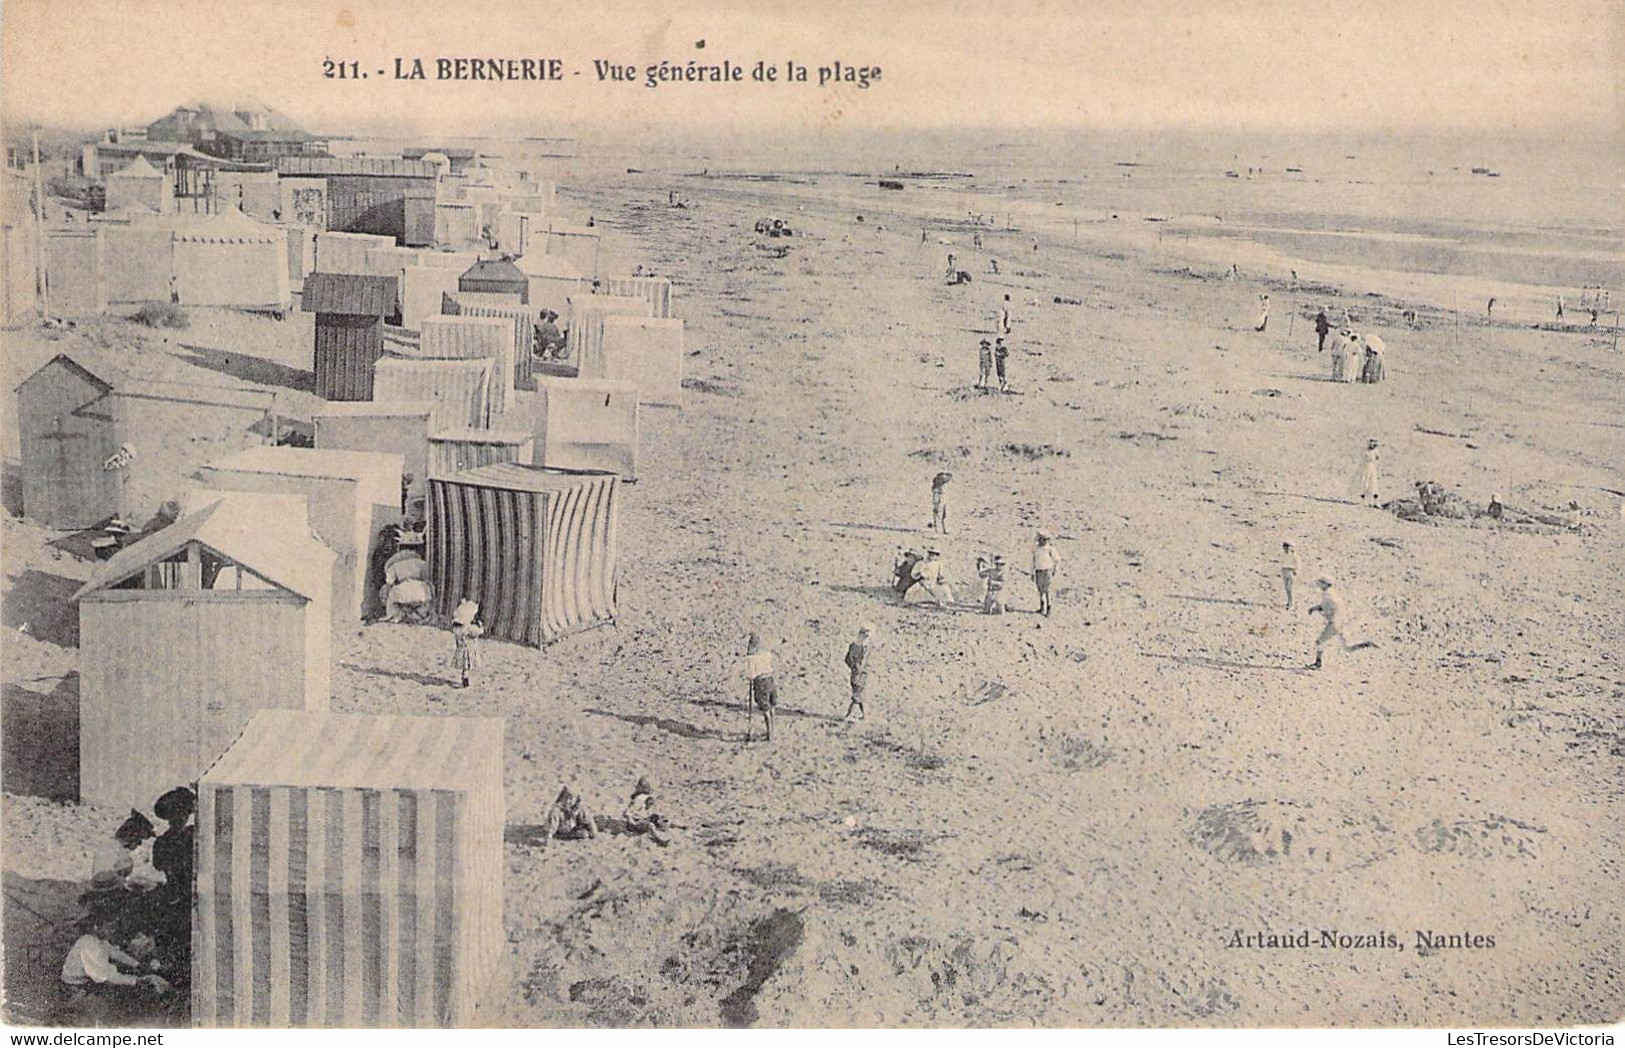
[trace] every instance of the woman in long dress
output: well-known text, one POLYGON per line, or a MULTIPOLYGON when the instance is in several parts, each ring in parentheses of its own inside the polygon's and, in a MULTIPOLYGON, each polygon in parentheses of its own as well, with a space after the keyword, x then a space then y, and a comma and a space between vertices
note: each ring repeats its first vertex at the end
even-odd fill
POLYGON ((1368 441, 1359 477, 1359 493, 1362 504, 1369 500, 1372 505, 1380 505, 1379 463, 1380 459, 1378 440, 1372 439, 1368 441))
POLYGON ((1385 371, 1383 354, 1385 349, 1383 341, 1379 336, 1371 335, 1364 338, 1365 350, 1363 365, 1360 376, 1360 381, 1367 384, 1374 384, 1383 381, 1385 371))

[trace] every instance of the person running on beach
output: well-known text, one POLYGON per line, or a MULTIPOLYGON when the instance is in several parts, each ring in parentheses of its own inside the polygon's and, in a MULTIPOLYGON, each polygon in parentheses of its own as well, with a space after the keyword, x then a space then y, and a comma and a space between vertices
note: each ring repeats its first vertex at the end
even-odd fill
POLYGON ((856 638, 849 646, 844 660, 850 675, 850 696, 849 705, 843 719, 851 719, 855 710, 859 719, 866 719, 866 710, 864 702, 868 671, 867 665, 869 640, 872 634, 872 627, 866 624, 860 627, 856 638))
POLYGON ((1321 614, 1325 620, 1325 624, 1315 643, 1315 660, 1308 668, 1314 670, 1323 669, 1323 654, 1326 647, 1335 639, 1340 643, 1344 651, 1352 651, 1377 646, 1371 642, 1351 643, 1345 631, 1348 624, 1346 608, 1341 595, 1336 589, 1331 579, 1323 577, 1317 581, 1322 593, 1320 603, 1308 609, 1310 614, 1321 614))
MULTIPOLYGON (((743 671, 748 681, 748 704, 754 706, 764 720, 767 741, 771 743, 774 717, 777 701, 777 691, 773 673, 774 663, 772 652, 765 650, 758 634, 752 632, 748 639, 743 671)), ((754 736, 753 729, 747 731, 747 742, 753 741, 754 736)))
POLYGON ((1007 372, 1007 359, 1009 355, 1009 349, 1003 338, 999 336, 996 340, 994 348, 994 360, 1000 392, 1009 392, 1009 386, 1007 372))
POLYGON ((1038 592, 1038 612, 1048 617, 1052 613, 1051 592, 1052 581, 1060 559, 1049 534, 1039 531, 1037 536, 1032 559, 1033 578, 1038 592))
POLYGON ((984 389, 988 388, 993 370, 993 353, 991 343, 985 338, 980 341, 979 348, 979 378, 977 384, 978 389, 984 389))
POLYGON ((936 474, 932 482, 932 506, 933 512, 931 529, 947 535, 948 502, 945 489, 954 477, 952 473, 944 471, 936 474))
POLYGON ((1314 326, 1318 339, 1317 351, 1323 352, 1325 348, 1325 340, 1331 329, 1329 320, 1326 312, 1323 307, 1316 315, 1314 326))
POLYGON ((947 608, 955 602, 951 588, 942 578, 942 566, 939 549, 933 547, 927 551, 926 559, 917 563, 914 568, 915 587, 911 587, 911 591, 915 588, 921 588, 934 599, 939 607, 947 608))
POLYGON ((1270 303, 1268 294, 1260 294, 1259 299, 1259 315, 1255 325, 1255 331, 1262 332, 1266 330, 1267 325, 1269 318, 1270 303))
POLYGON ((1280 571, 1286 598, 1285 608, 1289 610, 1293 607, 1293 593, 1295 581, 1301 569, 1301 560, 1293 545, 1289 542, 1283 542, 1281 548, 1280 571))
POLYGON ((1359 477, 1360 497, 1362 504, 1369 498, 1372 505, 1380 505, 1379 463, 1380 459, 1379 442, 1372 438, 1367 445, 1359 477))

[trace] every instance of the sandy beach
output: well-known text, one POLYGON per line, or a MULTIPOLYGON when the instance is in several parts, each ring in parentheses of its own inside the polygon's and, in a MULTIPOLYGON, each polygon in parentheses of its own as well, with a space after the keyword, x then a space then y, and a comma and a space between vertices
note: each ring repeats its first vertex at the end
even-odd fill
MULTIPOLYGON (((560 202, 595 219, 620 257, 673 280, 689 346, 683 409, 644 409, 640 478, 624 495, 618 622, 539 651, 491 641, 472 689, 451 688, 449 634, 382 624, 334 640, 333 709, 349 712, 494 715, 506 722, 508 980, 494 1024, 583 1026, 1560 1025, 1618 1020, 1624 1011, 1625 643, 1625 363, 1605 328, 1535 316, 1538 280, 1518 321, 1453 311, 1451 297, 1507 274, 1407 275, 1328 248, 1293 278, 1266 255, 1250 255, 1232 280, 1223 237, 1193 235, 1177 250, 1140 215, 983 230, 979 252, 959 206, 914 185, 897 195, 850 177, 772 181, 664 174, 561 183, 560 202), (1410 521, 1357 502, 1354 485, 1368 438, 1382 442, 1385 500, 1433 480, 1471 501, 1553 515, 1578 502, 1579 529, 1410 521), (1038 528, 1060 537, 1054 616, 1041 617, 1025 571, 1011 570, 1009 615, 976 611, 974 558, 995 552, 1025 570, 1038 528), (1388 380, 1380 385, 1334 385, 1311 324, 1319 305, 1386 339, 1388 380), (740 658, 753 630, 778 653, 782 706, 775 741, 747 743, 740 658), (937 542, 963 608, 898 603, 888 584, 895 551, 937 542), (1335 577, 1373 648, 1338 652, 1313 673, 1315 577, 1335 577), (608 821, 599 840, 541 844, 537 824, 566 782, 608 821), (643 773, 680 829, 669 849, 617 831, 614 818, 643 773), (976 351, 1006 293, 1013 313, 1010 395, 976 390, 976 351), (863 622, 875 625, 867 720, 846 723, 845 646, 863 622), (1289 540, 1304 557, 1297 607, 1284 609, 1276 557, 1289 540), (930 479, 951 470, 949 535, 930 534, 930 479), (797 235, 770 241, 751 232, 761 216, 788 218, 797 235), (1308 932, 1309 947, 1236 945, 1236 941, 1308 932), (1252 330, 1258 294, 1275 302, 1266 332, 1252 330), (973 282, 944 286, 949 251, 973 282)), ((73 806, 76 612, 65 599, 93 567, 69 542, 17 519, 14 421, 7 421, 4 846, 6 892, 49 915, 88 873, 90 848, 123 814, 73 806)), ((93 341, 156 366, 273 387, 294 425, 311 412, 308 327, 203 312, 170 339, 119 320, 6 333, 11 386, 61 346, 93 341)), ((6 985, 13 1016, 30 1019, 52 977, 53 927, 8 909, 6 985)))

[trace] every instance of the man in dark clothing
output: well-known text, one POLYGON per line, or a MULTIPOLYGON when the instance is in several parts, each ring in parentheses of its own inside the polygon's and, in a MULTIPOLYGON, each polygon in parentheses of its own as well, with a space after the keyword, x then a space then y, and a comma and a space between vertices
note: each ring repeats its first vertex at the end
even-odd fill
POLYGON ((1318 351, 1324 351, 1325 339, 1330 330, 1329 320, 1324 309, 1317 313, 1315 320, 1315 328, 1318 338, 1318 351))

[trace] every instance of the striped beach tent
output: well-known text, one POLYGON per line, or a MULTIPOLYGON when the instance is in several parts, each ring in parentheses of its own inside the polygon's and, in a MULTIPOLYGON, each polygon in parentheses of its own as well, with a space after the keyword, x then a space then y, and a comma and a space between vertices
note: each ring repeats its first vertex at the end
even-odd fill
POLYGON ((440 612, 449 616, 462 598, 479 602, 486 634, 538 647, 585 628, 613 621, 616 613, 616 574, 620 477, 609 472, 552 470, 513 463, 498 463, 449 476, 431 477, 428 503, 427 558, 440 612))
POLYGON ((263 710, 198 782, 192 988, 193 1024, 203 1027, 458 1027, 478 1024, 480 1003, 491 999, 505 949, 502 919, 504 801, 502 723, 498 718, 403 717, 263 710))

